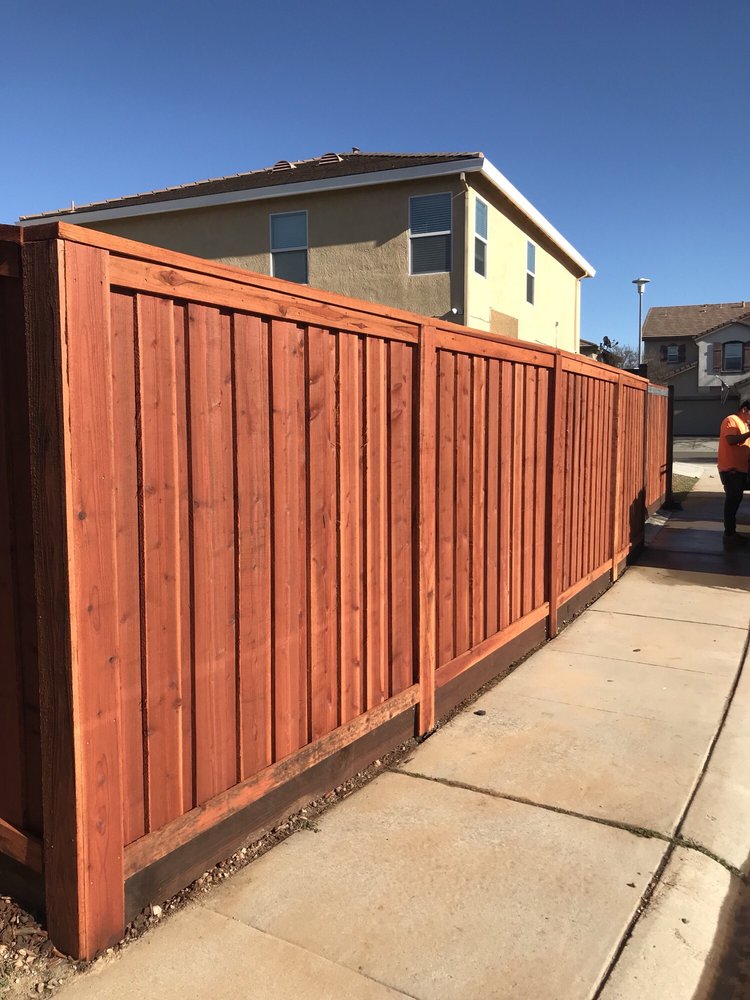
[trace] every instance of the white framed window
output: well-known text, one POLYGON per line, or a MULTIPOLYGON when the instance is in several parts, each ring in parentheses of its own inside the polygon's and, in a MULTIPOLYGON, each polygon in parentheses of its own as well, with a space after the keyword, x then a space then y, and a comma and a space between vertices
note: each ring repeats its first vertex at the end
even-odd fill
POLYGON ((306 284, 308 280, 308 256, 307 211, 270 214, 271 272, 273 276, 300 283, 306 284))
POLYGON ((452 240, 452 197, 450 193, 440 193, 421 196, 412 196, 409 200, 410 274, 415 275, 451 272, 452 240))
POLYGON ((477 197, 475 203, 475 223, 474 268, 475 272, 483 277, 487 276, 488 219, 488 207, 486 203, 477 197))
POLYGON ((535 255, 536 247, 531 241, 527 241, 526 262, 526 298, 528 303, 533 305, 535 302, 535 255))

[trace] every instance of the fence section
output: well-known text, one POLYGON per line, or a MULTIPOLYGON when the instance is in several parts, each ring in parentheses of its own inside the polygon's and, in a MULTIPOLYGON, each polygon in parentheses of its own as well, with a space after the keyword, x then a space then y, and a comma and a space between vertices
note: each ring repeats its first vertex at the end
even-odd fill
POLYGON ((668 430, 670 408, 669 389, 651 384, 648 388, 647 439, 647 464, 645 479, 647 485, 646 502, 649 511, 657 507, 667 493, 668 461, 667 444, 670 436, 668 430))
MULTIPOLYGON (((119 937, 127 911, 183 884, 196 865, 211 863, 242 839, 244 810, 266 801, 265 817, 282 808, 278 794, 308 774, 325 783, 324 762, 356 760, 354 748, 397 721, 425 732, 434 724, 435 693, 544 620, 554 635, 560 606, 597 577, 612 572, 642 536, 646 491, 644 452, 646 382, 577 357, 330 295, 61 224, 26 232, 24 253, 30 374, 42 695, 46 904, 53 938, 71 953, 87 956, 119 937)), ((648 440, 658 455, 661 425, 648 440)))

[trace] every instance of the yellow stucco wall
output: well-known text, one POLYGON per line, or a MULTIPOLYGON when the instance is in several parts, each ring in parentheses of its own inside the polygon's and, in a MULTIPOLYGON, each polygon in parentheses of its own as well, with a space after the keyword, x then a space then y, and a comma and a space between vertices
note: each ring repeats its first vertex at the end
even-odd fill
POLYGON ((467 325, 483 329, 501 329, 500 325, 493 323, 492 310, 517 319, 519 339, 546 344, 574 352, 579 350, 579 283, 570 263, 566 266, 563 256, 550 241, 489 185, 479 187, 472 183, 469 199, 469 229, 468 238, 470 249, 467 282, 467 325), (474 241, 475 207, 477 195, 488 204, 487 277, 477 274, 474 267, 474 241), (536 247, 535 300, 533 306, 526 301, 526 277, 527 243, 529 239, 536 247))
POLYGON ((270 274, 269 216, 276 212, 308 211, 308 278, 311 286, 427 315, 462 320, 462 315, 451 315, 452 306, 462 309, 463 283, 464 186, 455 176, 374 187, 327 192, 100 222, 90 228, 264 273, 270 274), (409 196, 449 191, 453 196, 453 268, 451 274, 409 275, 409 196))

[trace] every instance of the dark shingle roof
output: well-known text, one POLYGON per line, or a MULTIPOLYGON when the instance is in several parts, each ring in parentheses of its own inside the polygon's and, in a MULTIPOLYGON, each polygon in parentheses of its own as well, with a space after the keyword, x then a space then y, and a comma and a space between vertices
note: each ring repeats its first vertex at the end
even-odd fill
POLYGON ((353 150, 346 153, 328 153, 316 158, 292 162, 281 160, 272 166, 230 176, 206 180, 108 200, 21 217, 23 221, 74 214, 79 211, 88 211, 116 207, 121 208, 253 189, 378 171, 436 164, 471 159, 484 159, 483 152, 408 153, 369 153, 353 150))
POLYGON ((749 311, 750 301, 683 306, 659 306, 650 308, 644 321, 642 334, 644 339, 668 337, 695 337, 715 328, 738 319, 749 311))

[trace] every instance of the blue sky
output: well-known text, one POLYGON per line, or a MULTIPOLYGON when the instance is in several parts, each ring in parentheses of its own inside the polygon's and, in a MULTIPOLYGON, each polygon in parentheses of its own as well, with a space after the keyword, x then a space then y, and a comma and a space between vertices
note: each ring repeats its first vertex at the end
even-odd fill
POLYGON ((630 280, 642 274, 652 279, 643 305, 750 300, 750 243, 747 236, 750 170, 750 72, 746 57, 750 4, 734 0, 688 5, 674 0, 522 3, 430 0, 385 0, 373 5, 332 2, 238 3, 225 1, 111 4, 73 0, 66 4, 0 0, 4 88, 0 166, 0 222, 14 222, 20 215, 237 172, 357 146, 364 151, 482 151, 598 270, 582 289, 582 336, 597 341, 604 335, 632 344, 637 338, 637 296, 630 280))

